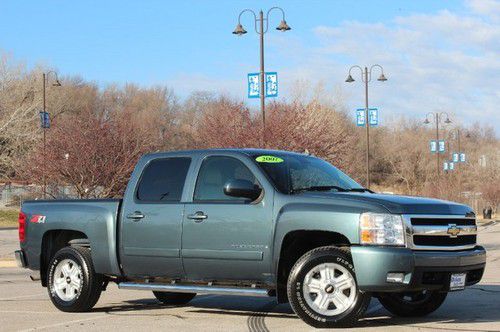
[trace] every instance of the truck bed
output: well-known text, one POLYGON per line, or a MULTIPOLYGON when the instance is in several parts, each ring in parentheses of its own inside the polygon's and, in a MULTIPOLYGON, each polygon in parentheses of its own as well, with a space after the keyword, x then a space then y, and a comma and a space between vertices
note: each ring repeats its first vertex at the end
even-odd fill
POLYGON ((26 216, 25 241, 21 243, 21 248, 25 251, 28 267, 35 270, 40 269, 40 257, 44 243, 52 234, 66 230, 81 232, 83 238, 88 238, 92 249, 92 257, 96 271, 103 274, 120 275, 117 251, 118 216, 122 199, 89 199, 87 200, 33 200, 23 202, 21 210, 26 216))

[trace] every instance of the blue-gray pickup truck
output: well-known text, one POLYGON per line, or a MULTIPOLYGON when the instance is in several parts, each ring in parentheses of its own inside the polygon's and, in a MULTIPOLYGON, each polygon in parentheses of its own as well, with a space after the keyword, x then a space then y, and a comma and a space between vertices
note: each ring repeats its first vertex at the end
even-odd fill
POLYGON ((39 271, 41 284, 46 287, 53 304, 60 310, 74 312, 91 310, 110 281, 116 283, 120 289, 149 290, 162 304, 185 304, 198 294, 217 294, 276 297, 278 302, 289 302, 297 315, 307 323, 316 327, 352 326, 364 313, 372 297, 376 297, 389 312, 402 316, 422 316, 435 311, 445 300, 447 293, 480 282, 485 266, 486 251, 476 243, 477 229, 474 212, 467 206, 441 200, 374 193, 360 185, 329 163, 311 155, 280 151, 251 149, 214 149, 147 154, 139 160, 122 199, 27 201, 22 204, 19 220, 20 250, 15 253, 20 266, 39 271))

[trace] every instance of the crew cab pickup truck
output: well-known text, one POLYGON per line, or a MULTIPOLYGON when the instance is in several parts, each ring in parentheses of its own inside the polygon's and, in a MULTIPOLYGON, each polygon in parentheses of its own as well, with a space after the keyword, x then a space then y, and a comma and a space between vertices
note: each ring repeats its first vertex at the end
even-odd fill
POLYGON ((309 155, 281 151, 250 149, 214 149, 147 154, 139 160, 122 199, 27 201, 22 204, 19 220, 20 250, 15 253, 20 266, 39 271, 42 286, 46 287, 53 304, 61 310, 71 312, 91 310, 109 282, 116 282, 119 288, 151 291, 160 302, 171 305, 188 303, 197 294, 216 294, 277 297, 278 302, 288 302, 299 317, 314 327, 336 327, 353 325, 364 313, 372 297, 376 297, 393 314, 403 316, 419 316, 431 313, 443 303, 448 293, 479 282, 485 267, 485 249, 476 243, 477 230, 474 211, 464 205, 435 199, 379 194, 363 187, 326 161, 309 155))

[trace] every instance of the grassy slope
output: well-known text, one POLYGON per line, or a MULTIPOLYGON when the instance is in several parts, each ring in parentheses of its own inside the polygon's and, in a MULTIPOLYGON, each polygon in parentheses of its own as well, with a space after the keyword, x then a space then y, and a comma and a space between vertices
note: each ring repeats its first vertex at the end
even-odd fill
POLYGON ((18 210, 10 209, 0 209, 0 227, 17 227, 18 225, 18 218, 19 212, 18 210))

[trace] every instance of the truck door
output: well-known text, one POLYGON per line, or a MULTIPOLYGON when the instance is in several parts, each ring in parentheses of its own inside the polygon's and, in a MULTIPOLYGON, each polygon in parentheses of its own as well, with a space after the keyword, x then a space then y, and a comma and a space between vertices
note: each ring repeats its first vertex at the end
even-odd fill
POLYGON ((255 175, 257 167, 247 160, 246 165, 242 160, 229 156, 208 156, 202 161, 196 182, 192 202, 186 202, 185 213, 183 223, 182 254, 185 271, 190 280, 256 280, 263 281, 270 279, 272 231, 273 230, 272 215, 273 190, 264 188, 264 192, 259 199, 253 202, 240 198, 230 197, 224 194, 223 187, 228 180, 237 179, 250 181, 262 186, 264 181, 259 181, 255 175))
POLYGON ((190 157, 166 157, 146 161, 141 174, 134 174, 132 178, 138 178, 135 183, 130 183, 124 198, 120 229, 120 255, 123 272, 128 276, 153 277, 157 276, 179 278, 184 275, 180 256, 182 225, 182 220, 184 205, 181 200, 186 178, 191 162, 190 157))

